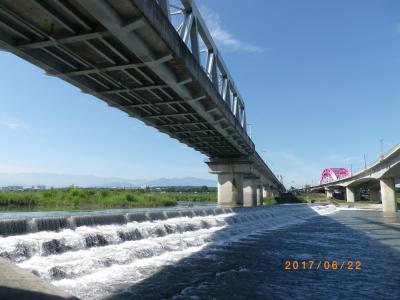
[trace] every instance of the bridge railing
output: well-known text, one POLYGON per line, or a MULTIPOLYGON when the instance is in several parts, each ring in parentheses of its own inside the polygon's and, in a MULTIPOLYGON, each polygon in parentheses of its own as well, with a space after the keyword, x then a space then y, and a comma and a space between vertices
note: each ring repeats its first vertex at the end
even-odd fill
POLYGON ((238 91, 232 78, 225 64, 201 15, 199 10, 193 0, 156 0, 182 39, 201 66, 234 116, 238 120, 245 132, 247 133, 245 105, 243 99, 238 91))

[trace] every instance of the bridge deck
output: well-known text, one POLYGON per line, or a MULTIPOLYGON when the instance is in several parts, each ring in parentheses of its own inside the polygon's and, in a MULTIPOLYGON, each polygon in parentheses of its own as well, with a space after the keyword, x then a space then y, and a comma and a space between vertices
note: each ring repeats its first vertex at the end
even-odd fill
POLYGON ((161 131, 210 157, 244 157, 254 153, 254 145, 201 67, 191 53, 159 6, 153 1, 77 1, 5 0, 0 3, 0 46, 45 70, 47 74, 56 76, 78 87, 84 92, 94 96, 161 131))

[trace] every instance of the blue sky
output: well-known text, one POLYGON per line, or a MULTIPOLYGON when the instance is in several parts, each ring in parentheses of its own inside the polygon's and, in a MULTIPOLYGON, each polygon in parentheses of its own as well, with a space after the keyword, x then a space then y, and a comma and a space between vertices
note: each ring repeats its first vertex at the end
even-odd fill
MULTIPOLYGON (((252 136, 257 148, 275 173, 282 174, 286 186, 317 182, 324 167, 350 167, 352 163, 354 171, 363 167, 363 153, 370 163, 380 154, 380 139, 383 139, 385 152, 400 141, 400 2, 359 0, 345 1, 286 1, 254 0, 250 1, 212 0, 197 1, 245 102, 248 122, 252 124, 252 136)), ((216 178, 207 173, 204 156, 115 109, 56 78, 45 76, 41 70, 8 53, 0 52, 0 79, 1 85, 0 108, 0 172, 44 172, 137 178, 179 177, 188 176, 216 178)))

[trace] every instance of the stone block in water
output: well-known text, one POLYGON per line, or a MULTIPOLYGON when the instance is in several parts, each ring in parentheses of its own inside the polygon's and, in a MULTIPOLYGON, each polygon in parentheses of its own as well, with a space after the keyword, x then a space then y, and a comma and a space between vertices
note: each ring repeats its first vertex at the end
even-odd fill
POLYGON ((137 212, 135 213, 128 213, 127 216, 128 221, 131 222, 135 221, 136 222, 143 222, 150 221, 150 220, 146 214, 147 213, 141 212, 137 212))
POLYGON ((216 215, 214 214, 216 214, 213 208, 208 208, 203 210, 206 216, 216 215))
POLYGON ((36 223, 36 227, 38 231, 57 231, 61 229, 68 228, 69 226, 67 218, 63 217, 51 217, 47 218, 35 218, 34 221, 36 223))
POLYGON ((27 221, 26 220, 12 219, 10 220, 1 220, 0 223, 0 235, 5 236, 21 234, 27 233, 28 231, 27 221))
POLYGON ((195 209, 194 212, 195 215, 198 216, 205 216, 206 215, 204 211, 205 210, 199 209, 195 209))
POLYGON ((169 220, 169 218, 175 218, 182 217, 181 212, 179 211, 167 211, 166 214, 169 220))
POLYGON ((127 222, 124 215, 120 214, 121 215, 97 215, 77 216, 73 217, 75 224, 77 227, 82 226, 91 226, 100 225, 119 224, 123 224, 127 222))
POLYGON ((216 208, 215 207, 214 212, 216 215, 223 214, 224 212, 222 208, 216 208))
POLYGON ((194 214, 193 210, 182 210, 181 213, 182 216, 186 217, 190 217, 190 218, 194 216, 194 214))
POLYGON ((146 213, 150 220, 153 221, 159 220, 163 220, 167 219, 164 213, 165 212, 154 211, 152 212, 148 212, 146 213))

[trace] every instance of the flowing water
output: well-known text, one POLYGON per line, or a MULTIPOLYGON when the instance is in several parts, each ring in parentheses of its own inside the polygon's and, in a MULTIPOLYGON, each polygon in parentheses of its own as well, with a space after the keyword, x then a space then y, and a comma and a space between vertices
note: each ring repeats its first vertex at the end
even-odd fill
POLYGON ((332 206, 282 205, 265 208, 233 209, 205 208, 201 209, 136 212, 122 212, 97 215, 71 215, 0 220, 0 255, 7 258, 60 288, 82 299, 283 299, 293 298, 334 299, 349 298, 400 299, 400 239, 399 214, 385 215, 379 212, 363 211, 338 211, 332 206), (284 260, 336 259, 359 260, 363 263, 361 271, 313 270, 284 271, 284 260))

